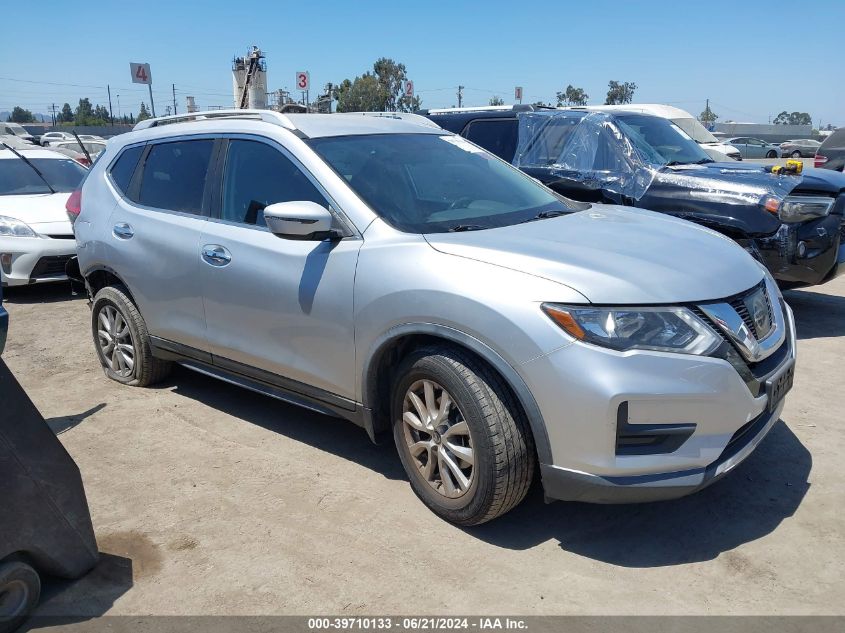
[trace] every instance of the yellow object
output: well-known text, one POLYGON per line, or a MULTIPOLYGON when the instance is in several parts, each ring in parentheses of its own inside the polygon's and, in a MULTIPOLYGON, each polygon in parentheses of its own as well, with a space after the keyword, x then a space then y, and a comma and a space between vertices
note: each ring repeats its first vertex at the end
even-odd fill
POLYGON ((787 160, 786 167, 787 171, 794 171, 794 173, 798 174, 802 173, 803 167, 803 161, 797 160, 787 160))

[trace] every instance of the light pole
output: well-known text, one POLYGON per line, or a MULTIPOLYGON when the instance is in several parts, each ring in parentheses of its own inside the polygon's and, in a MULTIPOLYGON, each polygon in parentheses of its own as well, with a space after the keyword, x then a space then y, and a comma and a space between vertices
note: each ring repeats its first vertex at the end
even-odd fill
POLYGON ((120 103, 120 95, 118 94, 116 94, 117 103, 118 107, 119 117, 118 117, 122 122, 122 117, 120 103))

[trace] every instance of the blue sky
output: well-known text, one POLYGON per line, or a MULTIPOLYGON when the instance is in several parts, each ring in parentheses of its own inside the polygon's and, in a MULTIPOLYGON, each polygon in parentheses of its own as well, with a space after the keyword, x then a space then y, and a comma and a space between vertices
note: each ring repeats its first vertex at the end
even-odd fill
POLYGON ((137 112, 141 100, 147 100, 146 87, 130 83, 129 61, 151 63, 158 114, 172 101, 171 84, 176 83, 179 110, 184 110, 184 95, 193 94, 200 106, 231 105, 231 59, 256 43, 267 53, 269 89, 293 87, 296 70, 310 70, 313 87, 363 74, 380 55, 404 62, 425 108, 456 104, 456 85, 465 85, 465 105, 486 104, 494 94, 512 102, 514 85, 524 86, 525 100, 550 100, 569 83, 586 89, 592 103, 602 103, 610 80, 637 82, 636 101, 670 103, 699 114, 709 96, 712 109, 724 120, 765 122, 782 110, 810 111, 815 123, 845 125, 845 51, 843 35, 845 0, 807 0, 783 4, 760 0, 689 2, 600 0, 525 2, 364 2, 235 2, 176 0, 99 4, 94 12, 80 9, 78 4, 40 0, 37 11, 27 2, 5 7, 0 56, 0 111, 19 104, 38 112, 46 112, 49 103, 69 101, 73 106, 81 95, 106 104, 106 84, 111 84, 115 114, 119 93, 121 110, 137 112))

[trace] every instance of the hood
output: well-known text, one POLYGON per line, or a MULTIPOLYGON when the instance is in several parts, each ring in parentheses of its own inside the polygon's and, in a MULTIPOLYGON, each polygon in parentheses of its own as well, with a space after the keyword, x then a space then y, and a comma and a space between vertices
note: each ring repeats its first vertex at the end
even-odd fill
POLYGON ((26 223, 37 232, 43 234, 72 234, 72 228, 65 208, 65 204, 71 193, 64 193, 23 195, 12 195, 0 197, 0 215, 14 218, 26 223))
POLYGON ((810 168, 806 169, 799 175, 779 175, 768 173, 764 170, 764 166, 746 162, 732 162, 710 163, 700 166, 681 166, 677 172, 693 179, 698 178, 718 182, 723 190, 730 188, 733 182, 737 189, 746 190, 750 187, 758 189, 763 193, 768 192, 780 195, 787 195, 795 190, 814 191, 835 194, 845 190, 845 175, 829 170, 810 168))
POLYGON ((568 286, 597 304, 672 304, 720 299, 748 290, 763 278, 763 271, 742 248, 724 236, 691 223, 648 211, 610 205, 595 205, 591 209, 554 218, 494 229, 456 233, 427 234, 425 239, 438 251, 524 272, 568 286))

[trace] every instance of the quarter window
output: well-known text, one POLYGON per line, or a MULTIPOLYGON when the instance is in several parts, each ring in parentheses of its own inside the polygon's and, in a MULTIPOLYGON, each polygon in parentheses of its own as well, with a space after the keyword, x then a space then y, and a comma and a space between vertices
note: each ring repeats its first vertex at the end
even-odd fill
POLYGON ((152 146, 146 158, 137 202, 147 206, 175 211, 198 214, 202 213, 203 195, 214 142, 209 139, 204 140, 180 141, 156 144, 152 146))
POLYGON ((329 204, 300 168, 278 150, 262 142, 241 140, 230 140, 225 166, 223 188, 222 219, 249 225, 266 226, 262 210, 271 203, 296 201, 311 201, 328 208, 329 204))
POLYGON ((516 118, 504 120, 476 120, 471 122, 464 134, 466 138, 508 162, 513 160, 516 149, 518 134, 518 122, 516 118))
POLYGON ((113 181, 116 186, 122 193, 127 194, 132 177, 143 150, 143 145, 126 149, 119 157, 112 166, 110 170, 110 174, 113 181))

